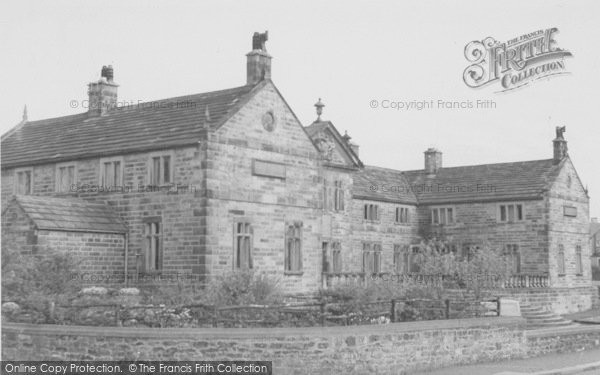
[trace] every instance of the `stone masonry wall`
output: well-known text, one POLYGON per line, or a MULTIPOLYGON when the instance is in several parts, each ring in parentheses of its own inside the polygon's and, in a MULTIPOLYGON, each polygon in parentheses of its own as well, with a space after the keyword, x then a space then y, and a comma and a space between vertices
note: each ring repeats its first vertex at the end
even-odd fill
POLYGON ((501 249, 508 244, 515 244, 519 246, 521 257, 521 273, 539 274, 548 273, 548 227, 546 223, 547 211, 545 202, 541 200, 534 200, 530 201, 518 201, 505 203, 519 203, 523 205, 524 215, 524 220, 520 222, 508 223, 498 222, 499 203, 495 202, 487 203, 467 203, 433 206, 420 206, 418 212, 423 235, 444 238, 458 244, 480 245, 488 244, 493 247, 501 249), (430 209, 437 207, 453 207, 455 223, 444 226, 435 226, 431 224, 430 209))
POLYGON ((589 238, 589 200, 585 191, 570 160, 566 159, 559 175, 550 190, 548 202, 549 208, 548 220, 549 224, 550 252, 550 272, 553 287, 585 287, 591 285, 591 250, 589 238), (561 244, 564 250, 565 264, 565 274, 559 275, 558 269, 558 252, 561 244), (576 246, 581 246, 582 272, 578 273, 576 269, 576 246), (566 216, 564 210, 566 206, 576 208, 576 217, 566 216))
MULTIPOLYGON (((173 159, 173 181, 181 187, 166 191, 146 190, 149 158, 152 153, 139 153, 116 156, 122 158, 123 172, 123 185, 120 191, 99 191, 100 158, 76 160, 77 187, 72 191, 59 193, 55 192, 55 164, 33 166, 33 194, 71 197, 107 202, 125 221, 130 231, 129 244, 130 255, 129 272, 135 272, 135 254, 144 250, 143 237, 144 219, 152 217, 160 219, 163 226, 163 274, 183 273, 201 276, 207 273, 202 259, 206 234, 206 193, 201 166, 204 159, 205 143, 197 146, 174 149, 167 149, 158 153, 169 153, 173 159)), ((13 194, 14 169, 2 170, 2 205, 13 194)))
POLYGON ((403 374, 414 370, 485 361, 503 360, 525 356, 527 352, 525 333, 518 327, 524 321, 520 318, 486 318, 476 319, 403 323, 351 327, 268 329, 142 329, 103 327, 38 326, 7 323, 2 326, 2 360, 192 360, 262 360, 273 361, 273 374, 403 374))
POLYGON ((234 224, 241 220, 249 222, 253 229, 253 250, 254 268, 278 277, 284 290, 299 292, 316 289, 320 284, 321 254, 320 240, 322 212, 322 175, 317 151, 299 122, 273 86, 269 84, 254 96, 248 103, 209 138, 207 157, 208 224, 207 261, 213 274, 221 274, 234 269, 234 224), (290 222, 302 222, 302 273, 293 274, 284 272, 285 224, 290 222), (259 175, 252 170, 257 161, 285 171, 283 176, 276 177, 259 175), (262 120, 268 110, 273 114, 275 125, 273 131, 268 131, 263 127, 262 120))

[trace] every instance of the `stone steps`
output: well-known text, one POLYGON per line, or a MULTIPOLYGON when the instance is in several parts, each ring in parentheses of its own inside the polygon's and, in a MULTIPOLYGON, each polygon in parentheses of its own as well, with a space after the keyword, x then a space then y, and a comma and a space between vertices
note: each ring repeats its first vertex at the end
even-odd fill
POLYGON ((576 324, 571 321, 549 311, 547 311, 541 308, 532 306, 527 304, 523 304, 520 308, 521 314, 526 320, 528 329, 532 329, 556 327, 570 326, 576 324))

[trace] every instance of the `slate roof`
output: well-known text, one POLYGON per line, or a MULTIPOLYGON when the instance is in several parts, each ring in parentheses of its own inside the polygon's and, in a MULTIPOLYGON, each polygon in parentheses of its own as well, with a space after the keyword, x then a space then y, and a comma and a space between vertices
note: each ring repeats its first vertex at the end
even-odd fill
POLYGON ((413 187, 419 203, 424 204, 453 203, 480 201, 494 201, 528 199, 537 199, 541 198, 559 172, 562 164, 554 164, 553 159, 467 166, 442 168, 433 176, 429 176, 422 170, 404 172, 407 179, 413 187))
POLYGON ((390 202, 409 204, 417 204, 417 196, 408 188, 409 184, 408 181, 402 172, 395 170, 371 166, 365 166, 364 168, 353 175, 353 188, 352 192, 354 198, 390 202))
POLYGON ((56 198, 41 196, 20 195, 15 197, 16 202, 33 222, 38 229, 43 230, 69 231, 86 232, 111 233, 123 233, 127 232, 127 228, 116 212, 112 210, 109 206, 102 203, 91 202, 75 198, 56 198))
POLYGON ((105 116, 89 117, 87 113, 29 122, 18 126, 2 137, 1 158, 2 167, 13 167, 45 162, 49 163, 83 157, 91 157, 193 144, 201 140, 206 128, 216 129, 223 123, 244 103, 247 98, 267 81, 263 81, 255 86, 250 85, 224 90, 172 98, 145 103, 139 105, 114 109, 105 116))

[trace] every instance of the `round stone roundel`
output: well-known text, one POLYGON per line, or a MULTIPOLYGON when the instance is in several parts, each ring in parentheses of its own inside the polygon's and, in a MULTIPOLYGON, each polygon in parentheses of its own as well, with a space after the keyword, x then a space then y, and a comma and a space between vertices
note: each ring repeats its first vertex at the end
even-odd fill
POLYGON ((276 126, 276 122, 275 117, 272 111, 267 111, 262 117, 262 124, 265 129, 266 130, 270 132, 274 130, 276 126))

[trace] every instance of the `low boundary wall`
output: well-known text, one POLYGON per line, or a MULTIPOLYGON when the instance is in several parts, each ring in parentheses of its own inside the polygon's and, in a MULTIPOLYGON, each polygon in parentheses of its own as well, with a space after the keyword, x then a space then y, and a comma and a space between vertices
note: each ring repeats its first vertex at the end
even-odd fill
POLYGON ((227 329, 221 328, 199 329, 172 328, 168 329, 39 325, 4 323, 2 329, 2 360, 253 360, 273 361, 274 374, 363 374, 367 373, 398 374, 453 365, 521 358, 556 352, 576 351, 600 346, 600 325, 582 326, 548 330, 524 331, 522 317, 496 317, 458 320, 409 322, 365 326, 257 329, 227 329))

